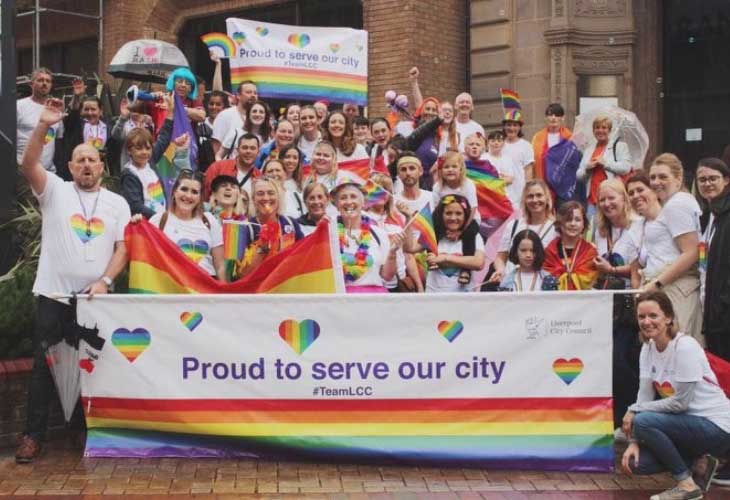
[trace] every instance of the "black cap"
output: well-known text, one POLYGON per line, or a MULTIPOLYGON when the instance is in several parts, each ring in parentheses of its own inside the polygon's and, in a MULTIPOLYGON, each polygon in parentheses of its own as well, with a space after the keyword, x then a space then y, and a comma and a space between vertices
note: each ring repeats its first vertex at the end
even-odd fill
POLYGON ((211 191, 215 191, 223 184, 227 184, 229 183, 238 186, 238 182, 236 178, 232 176, 228 175, 217 175, 212 182, 211 187, 211 191))

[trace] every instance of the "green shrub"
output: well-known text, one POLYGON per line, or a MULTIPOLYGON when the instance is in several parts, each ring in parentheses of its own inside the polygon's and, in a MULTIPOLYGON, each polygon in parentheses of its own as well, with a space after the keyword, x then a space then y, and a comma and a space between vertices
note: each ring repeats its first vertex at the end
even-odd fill
POLYGON ((31 291, 35 276, 35 269, 27 266, 21 266, 14 272, 12 278, 0 282, 0 359, 11 359, 32 355, 32 336, 34 324, 34 299, 31 291))

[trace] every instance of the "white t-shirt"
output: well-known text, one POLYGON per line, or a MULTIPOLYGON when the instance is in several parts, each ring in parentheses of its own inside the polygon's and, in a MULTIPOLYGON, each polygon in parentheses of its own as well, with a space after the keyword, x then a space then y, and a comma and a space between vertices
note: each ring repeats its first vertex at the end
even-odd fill
MULTIPOLYGON (((405 204, 411 212, 417 212, 433 201, 433 194, 431 191, 420 189, 418 198, 414 200, 404 197, 402 188, 400 192, 396 191, 395 198, 396 202, 401 202, 405 204)), ((431 210, 433 211, 434 207, 432 203, 431 210)))
MULTIPOLYGON (((238 127, 229 130, 226 134, 221 142, 221 147, 229 152, 225 155, 225 159, 233 159, 237 157, 237 148, 235 144, 246 132, 242 127, 238 127)), ((261 145, 261 139, 259 136, 259 142, 261 145)))
MULTIPOLYGON (((393 288, 397 287, 398 279, 405 277, 406 273, 405 256, 401 248, 396 251, 396 275, 389 281, 385 282, 386 288, 393 288)), ((388 235, 402 232, 403 228, 396 224, 386 223, 386 214, 379 215, 372 212, 367 212, 367 216, 372 220, 376 222, 380 228, 384 229, 388 235)))
MULTIPOLYGON (((461 186, 457 188, 452 188, 437 182, 433 187, 432 197, 433 203, 432 207, 436 207, 441 199, 445 196, 451 194, 458 194, 467 198, 472 209, 478 208, 478 202, 476 188, 473 182, 469 179, 465 179, 461 186)), ((479 211, 477 210, 474 218, 477 222, 481 222, 479 211)))
MULTIPOLYGON (((613 244, 612 253, 620 255, 623 260, 623 265, 628 265, 638 258, 641 242, 643 226, 643 219, 636 219, 631 221, 630 226, 626 229, 614 227, 611 228, 612 240, 613 244)), ((608 238, 603 236, 596 229, 594 241, 597 251, 599 255, 606 257, 608 253, 608 238)), ((627 285, 630 285, 630 278, 623 278, 627 285)))
POLYGON ((554 132, 556 133, 549 133, 547 134, 547 138, 548 148, 550 148, 556 145, 560 142, 561 138, 561 136, 559 132, 554 132))
MULTIPOLYGON (((360 278, 353 282, 346 281, 346 286, 386 286, 380 274, 381 269, 387 260, 390 249, 390 243, 387 235, 374 221, 371 226, 371 231, 377 235, 377 239, 373 234, 368 250, 368 255, 372 257, 372 264, 364 274, 360 278)), ((359 245, 354 239, 346 238, 346 244, 342 252, 354 255, 357 252, 359 245)), ((354 237, 359 238, 361 232, 359 229, 352 232, 354 237)))
POLYGON ((657 350, 653 340, 643 345, 640 356, 640 378, 652 380, 656 392, 662 399, 672 395, 677 383, 696 382, 694 393, 685 414, 707 418, 726 432, 730 432, 730 402, 719 386, 715 375, 709 365, 705 352, 694 338, 678 333, 661 353, 657 350))
POLYGON ((394 135, 399 134, 406 138, 412 134, 414 130, 414 125, 412 120, 402 120, 396 124, 394 135))
POLYGON ((166 206, 165 196, 163 188, 159 178, 155 171, 147 163, 143 169, 138 168, 131 163, 128 163, 125 168, 127 168, 137 176, 142 184, 144 196, 144 205, 156 212, 164 211, 166 206))
MULTIPOLYGON (((540 238, 544 249, 557 237, 553 220, 548 220, 542 224, 532 224, 528 225, 524 219, 521 218, 507 225, 502 234, 498 248, 498 252, 506 252, 508 255, 512 246, 514 237, 522 230, 529 229, 537 233, 540 238)), ((506 276, 514 270, 516 266, 511 261, 507 260, 505 266, 503 275, 506 276)))
POLYGON ((673 238, 692 232, 700 233, 700 224, 699 219, 701 212, 699 205, 693 196, 685 192, 677 192, 665 204, 656 219, 652 221, 647 221, 644 225, 644 231, 643 246, 646 252, 646 265, 644 271, 645 279, 652 279, 659 275, 665 268, 673 263, 681 254, 673 238))
POLYGON ((705 302, 706 279, 707 265, 707 256, 709 253, 710 246, 714 237, 715 229, 715 216, 711 211, 709 217, 705 230, 700 237, 700 241, 705 247, 705 260, 700 259, 699 262, 698 268, 700 276, 700 300, 703 305, 705 302))
POLYGON ((503 155, 510 156, 519 166, 523 168, 523 173, 526 166, 534 162, 534 151, 531 143, 523 138, 519 138, 516 142, 512 143, 505 141, 503 146, 502 153, 503 155))
POLYGON ((212 138, 222 143, 229 133, 238 128, 243 128, 244 124, 244 120, 237 106, 232 106, 222 111, 217 115, 213 124, 212 138))
POLYGON ((306 208, 304 202, 300 193, 287 189, 285 192, 284 201, 285 205, 282 214, 291 218, 297 219, 305 213, 306 213, 306 208))
POLYGON ((115 242, 124 240, 124 230, 131 217, 129 206, 124 198, 103 188, 97 192, 78 191, 74 182, 65 182, 53 173, 48 173, 44 192, 36 194, 42 215, 42 234, 40 258, 33 293, 37 295, 48 295, 56 293, 67 294, 80 291, 103 276, 114 252, 115 242))
POLYGON ((363 145, 358 143, 353 151, 351 155, 346 155, 339 149, 337 149, 337 162, 339 163, 344 161, 348 161, 366 159, 370 159, 367 151, 363 145))
POLYGON ((459 151, 463 153, 465 144, 466 138, 473 134, 478 132, 482 134, 482 136, 486 137, 484 129, 480 124, 473 120, 469 120, 468 122, 464 123, 459 122, 455 117, 456 124, 456 128, 458 136, 459 142, 459 151))
POLYGON ((321 133, 317 131, 317 137, 312 141, 307 140, 302 134, 296 143, 298 148, 307 160, 311 162, 316 145, 321 141, 321 133))
POLYGON ((506 175, 512 177, 512 182, 506 186, 506 193, 512 204, 515 209, 519 209, 521 203, 522 193, 525 183, 524 168, 520 167, 511 157, 503 154, 497 157, 487 153, 486 158, 498 171, 502 175, 506 175))
MULTIPOLYGON (((426 279, 426 293, 433 293, 460 292, 469 292, 474 291, 476 272, 472 272, 469 284, 463 285, 458 283, 458 278, 461 268, 455 267, 440 267, 434 270, 429 269, 426 279)), ((463 256, 463 246, 461 240, 453 241, 443 237, 438 243, 438 251, 439 255, 444 254, 458 256, 463 256)), ((484 252, 484 244, 482 238, 478 236, 475 239, 475 252, 484 252)))
MULTIPOLYGON (((17 117, 17 132, 16 157, 18 164, 20 164, 27 144, 33 132, 39 121, 44 105, 34 102, 30 96, 17 101, 16 105, 17 117)), ((40 162, 47 171, 55 172, 56 169, 53 163, 53 158, 55 150, 55 139, 63 136, 63 122, 61 121, 49 128, 45 138, 45 143, 41 155, 40 162)))
MULTIPOLYGON (((211 250, 216 247, 223 245, 222 227, 217 218, 208 212, 203 213, 210 225, 210 229, 205 225, 201 218, 197 217, 189 220, 182 220, 169 211, 168 216, 163 232, 174 243, 194 262, 211 275, 216 275, 216 271, 213 265, 211 250)), ((163 213, 158 212, 148 222, 158 227, 163 213)))

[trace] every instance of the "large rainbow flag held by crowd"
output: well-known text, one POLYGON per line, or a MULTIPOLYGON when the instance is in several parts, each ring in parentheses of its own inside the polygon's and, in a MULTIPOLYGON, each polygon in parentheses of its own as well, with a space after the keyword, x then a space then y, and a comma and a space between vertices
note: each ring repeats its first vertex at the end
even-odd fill
POLYGON ((129 291, 133 293, 162 294, 218 293, 333 293, 345 291, 339 259, 339 246, 334 245, 328 222, 324 220, 311 236, 301 240, 282 252, 265 260, 259 268, 244 278, 233 283, 225 283, 215 280, 190 259, 157 228, 145 221, 128 225, 125 232, 125 240, 130 261, 129 291))

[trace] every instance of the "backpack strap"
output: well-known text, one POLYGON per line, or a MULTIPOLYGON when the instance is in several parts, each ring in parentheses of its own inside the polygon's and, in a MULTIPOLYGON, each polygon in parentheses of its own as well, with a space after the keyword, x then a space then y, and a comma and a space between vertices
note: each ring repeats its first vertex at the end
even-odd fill
POLYGON ((159 229, 164 232, 164 227, 165 227, 168 220, 169 212, 165 211, 162 215, 159 222, 159 229))
POLYGON ((512 241, 513 240, 516 233, 517 228, 519 224, 519 219, 515 219, 515 220, 512 227, 510 237, 510 241, 512 241))
POLYGON ((230 159, 233 150, 236 149, 236 141, 238 137, 238 130, 237 128, 234 132, 234 138, 231 147, 227 153, 224 159, 230 159))

